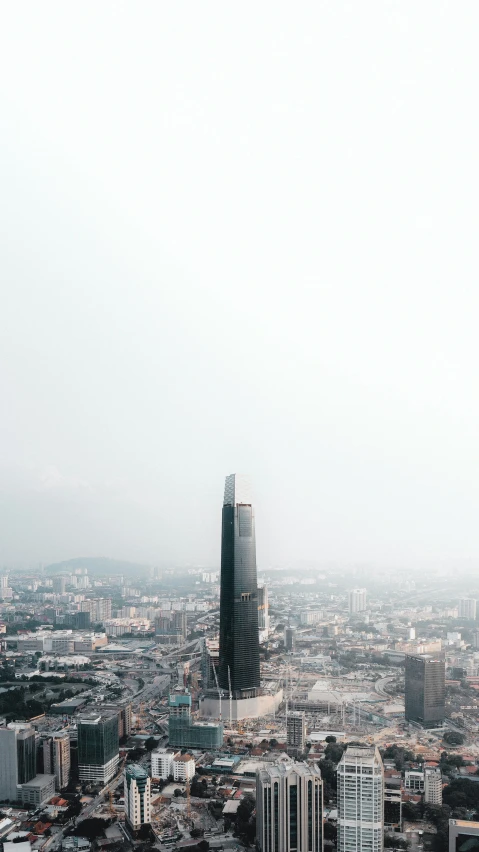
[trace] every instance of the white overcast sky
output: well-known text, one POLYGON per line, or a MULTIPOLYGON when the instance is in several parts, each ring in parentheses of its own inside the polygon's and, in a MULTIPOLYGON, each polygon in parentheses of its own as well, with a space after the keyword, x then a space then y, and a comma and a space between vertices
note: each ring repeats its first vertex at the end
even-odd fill
POLYGON ((221 508, 224 476, 235 471, 252 474, 256 503, 258 559, 261 568, 290 560, 400 562, 479 557, 478 234, 478 0, 363 0, 320 2, 27 2, 2 3, 0 23, 0 467, 0 563, 45 561, 83 555, 102 555, 160 562, 216 564, 219 559, 221 508))

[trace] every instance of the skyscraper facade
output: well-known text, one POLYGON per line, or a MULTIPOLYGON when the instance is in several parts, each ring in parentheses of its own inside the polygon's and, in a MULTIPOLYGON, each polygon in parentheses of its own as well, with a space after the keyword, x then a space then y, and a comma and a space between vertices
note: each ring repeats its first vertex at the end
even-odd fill
POLYGON ((43 744, 43 756, 44 772, 47 774, 55 775, 55 785, 57 790, 61 790, 67 786, 69 780, 71 760, 70 755, 70 739, 68 733, 57 733, 44 739, 43 744))
POLYGON ((421 655, 407 655, 405 659, 405 720, 417 722, 425 727, 434 727, 443 723, 445 716, 445 660, 425 653, 421 655))
POLYGON ((321 774, 318 766, 301 763, 288 762, 271 765, 257 772, 256 779, 257 842, 260 852, 323 852, 323 794, 321 774))
POLYGON ((35 730, 28 723, 9 723, 8 725, 0 728, 0 800, 16 800, 18 796, 17 785, 23 784, 32 780, 36 774, 36 757, 35 730))
POLYGON ((118 714, 110 716, 93 715, 81 718, 78 723, 78 755, 79 775, 80 781, 88 780, 98 783, 106 784, 114 775, 117 769, 119 757, 118 714))
POLYGON ((260 678, 258 623, 258 600, 254 517, 249 480, 245 476, 234 474, 226 477, 222 517, 220 618, 219 685, 235 699, 255 697, 259 693, 260 678))
POLYGON ((343 754, 337 770, 338 826, 337 852, 382 852, 384 837, 384 774, 382 761, 377 747, 369 747, 349 746, 343 754))

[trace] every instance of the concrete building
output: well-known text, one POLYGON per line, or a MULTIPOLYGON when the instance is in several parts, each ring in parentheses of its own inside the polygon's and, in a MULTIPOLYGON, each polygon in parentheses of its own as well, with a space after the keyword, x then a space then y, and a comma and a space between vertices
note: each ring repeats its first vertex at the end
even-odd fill
POLYGON ((425 767, 424 772, 424 802, 426 803, 438 805, 442 805, 442 774, 440 768, 436 767, 425 767))
POLYGON ((90 619, 92 624, 101 624, 105 621, 111 619, 112 613, 112 606, 110 598, 93 598, 81 602, 80 607, 81 612, 90 612, 90 619))
POLYGON ((213 749, 222 747, 224 736, 224 728, 222 723, 194 722, 191 717, 191 695, 187 693, 174 693, 169 696, 169 742, 171 746, 185 748, 213 749))
POLYGON ((424 772, 419 770, 405 770, 405 789, 409 792, 420 793, 424 793, 424 772))
POLYGON ((352 614, 364 611, 367 607, 366 594, 366 589, 362 588, 350 590, 348 594, 348 609, 350 614, 352 614))
POLYGON ((338 833, 337 848, 338 852, 382 852, 384 831, 384 776, 382 760, 377 747, 369 747, 349 746, 343 754, 337 769, 338 821, 338 833))
POLYGON ((126 820, 132 829, 136 832, 142 825, 151 823, 151 781, 145 769, 141 766, 137 764, 129 764, 124 771, 124 784, 125 816, 126 820))
POLYGON ((114 776, 118 766, 119 758, 118 715, 104 716, 97 714, 81 718, 77 725, 78 735, 78 754, 79 778, 83 781, 91 781, 95 783, 105 785, 114 776))
POLYGON ((304 751, 306 743, 306 733, 307 733, 305 713, 300 711, 293 711, 288 713, 287 720, 287 744, 288 750, 296 751, 299 754, 304 751))
POLYGON ((186 780, 194 778, 195 772, 195 762, 192 755, 178 753, 174 755, 172 764, 174 781, 186 782, 186 780))
POLYGON ((479 848, 479 822, 453 819, 449 819, 449 852, 473 852, 479 848))
POLYGON ((21 785, 21 791, 19 797, 24 804, 36 807, 46 804, 55 794, 55 776, 47 774, 39 774, 29 781, 21 785))
POLYGON ((286 652, 292 652, 295 650, 296 632, 295 628, 288 625, 284 630, 284 644, 286 652))
POLYGON ((56 790, 61 790, 67 786, 69 781, 70 769, 71 762, 70 757, 70 739, 68 733, 56 733, 43 740, 43 754, 44 772, 49 775, 55 775, 56 790))
POLYGON ((323 790, 320 769, 315 765, 311 765, 289 761, 283 763, 267 765, 256 772, 257 845, 262 852, 309 852, 313 850, 323 851, 323 790))
POLYGON ((467 619, 472 620, 476 620, 476 610, 477 604, 476 599, 464 598, 459 600, 458 613, 458 617, 467 619))
POLYGON ((163 748, 159 748, 151 751, 151 772, 152 778, 164 780, 168 779, 170 775, 173 776, 173 760, 175 752, 169 749, 163 748))
POLYGON ((427 654, 420 655, 405 655, 405 720, 416 722, 424 727, 436 727, 443 724, 445 716, 445 661, 439 656, 434 656, 427 654))

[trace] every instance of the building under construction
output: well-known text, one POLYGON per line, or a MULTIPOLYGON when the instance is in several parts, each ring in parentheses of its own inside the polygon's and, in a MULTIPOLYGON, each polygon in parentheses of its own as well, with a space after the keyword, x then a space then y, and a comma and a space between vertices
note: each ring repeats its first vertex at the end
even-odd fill
POLYGON ((224 737, 224 728, 222 723, 202 723, 194 722, 191 717, 191 695, 187 693, 174 693, 169 696, 169 746, 180 748, 215 749, 222 747, 224 737))

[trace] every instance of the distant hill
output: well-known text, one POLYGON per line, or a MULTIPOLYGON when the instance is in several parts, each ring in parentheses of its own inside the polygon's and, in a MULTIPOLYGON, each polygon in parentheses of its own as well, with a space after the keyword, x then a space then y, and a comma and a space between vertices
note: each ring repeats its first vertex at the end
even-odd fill
POLYGON ((72 571, 79 568, 86 568, 89 574, 107 575, 126 574, 124 575, 139 574, 143 575, 148 572, 149 566, 143 564, 103 557, 79 557, 48 565, 44 569, 46 573, 53 573, 67 571, 72 571))

